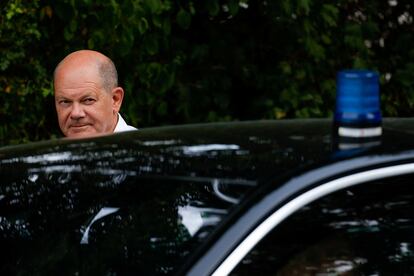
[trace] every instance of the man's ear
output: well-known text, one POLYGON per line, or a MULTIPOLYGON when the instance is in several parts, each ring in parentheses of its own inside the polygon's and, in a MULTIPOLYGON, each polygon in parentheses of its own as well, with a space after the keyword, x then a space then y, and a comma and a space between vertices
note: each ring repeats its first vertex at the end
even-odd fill
POLYGON ((118 113, 121 107, 124 95, 124 91, 121 87, 117 87, 112 90, 112 100, 113 108, 114 112, 118 113))

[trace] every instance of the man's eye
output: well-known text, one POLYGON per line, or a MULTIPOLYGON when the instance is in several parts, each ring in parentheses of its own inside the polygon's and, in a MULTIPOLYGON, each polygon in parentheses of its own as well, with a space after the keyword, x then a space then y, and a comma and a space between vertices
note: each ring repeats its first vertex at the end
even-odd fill
POLYGON ((95 102, 95 99, 91 98, 86 98, 84 101, 84 103, 89 104, 91 104, 95 102))
POLYGON ((63 100, 59 101, 59 104, 62 105, 66 105, 70 104, 70 101, 66 100, 63 100))

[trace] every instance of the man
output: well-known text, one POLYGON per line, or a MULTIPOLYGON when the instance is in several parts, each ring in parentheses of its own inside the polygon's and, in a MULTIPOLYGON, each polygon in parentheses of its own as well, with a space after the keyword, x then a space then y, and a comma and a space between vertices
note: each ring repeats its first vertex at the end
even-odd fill
POLYGON ((124 92, 122 88, 118 86, 117 73, 114 63, 106 56, 98 52, 90 50, 81 50, 72 53, 65 57, 57 66, 54 73, 54 89, 55 103, 60 129, 66 137, 77 138, 97 136, 122 131, 135 130, 135 128, 126 124, 124 120, 119 113, 123 98, 124 92))

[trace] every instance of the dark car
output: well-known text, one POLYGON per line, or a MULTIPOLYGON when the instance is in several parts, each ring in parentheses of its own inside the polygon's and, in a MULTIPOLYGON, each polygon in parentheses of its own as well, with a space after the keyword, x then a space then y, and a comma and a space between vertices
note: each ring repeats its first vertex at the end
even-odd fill
POLYGON ((96 138, 78 140, 62 139, 0 149, 0 247, 3 253, 0 262, 0 275, 148 275, 171 274, 206 275, 339 275, 414 275, 414 119, 385 119, 382 124, 383 132, 377 145, 339 149, 332 138, 332 124, 330 119, 309 119, 305 120, 262 121, 176 126, 144 129, 96 138))

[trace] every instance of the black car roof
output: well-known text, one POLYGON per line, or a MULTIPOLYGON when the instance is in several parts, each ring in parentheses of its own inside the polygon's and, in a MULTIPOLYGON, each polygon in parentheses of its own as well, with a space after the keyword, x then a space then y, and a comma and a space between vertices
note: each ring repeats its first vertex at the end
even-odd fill
MULTIPOLYGON (((67 139, 59 139, 16 146, 4 147, 0 149, 0 163, 4 169, 4 165, 19 164, 24 166, 48 166, 81 162, 87 164, 94 162, 111 162, 115 165, 123 166, 130 163, 138 173, 144 176, 166 176, 201 178, 214 176, 224 179, 237 179, 241 181, 256 181, 271 175, 283 174, 323 162, 332 162, 336 159, 364 154, 366 149, 354 151, 344 155, 334 151, 331 142, 332 125, 330 119, 293 119, 293 120, 259 121, 201 124, 148 128, 137 131, 127 132, 95 138, 75 140, 67 139), (134 155, 134 160, 127 160, 134 155)), ((381 152, 410 149, 414 134, 413 119, 385 119, 383 124, 384 132, 381 146, 375 150, 381 152)))

